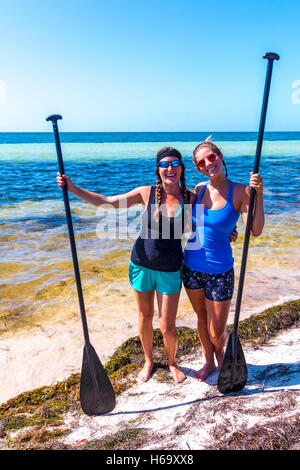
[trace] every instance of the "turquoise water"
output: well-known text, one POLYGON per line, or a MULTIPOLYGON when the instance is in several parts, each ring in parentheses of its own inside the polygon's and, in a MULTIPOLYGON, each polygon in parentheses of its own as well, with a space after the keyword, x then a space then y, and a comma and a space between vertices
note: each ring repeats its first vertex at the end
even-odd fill
MULTIPOLYGON (((62 143, 62 147, 66 173, 70 174, 76 183, 89 189, 107 194, 118 192, 125 192, 134 187, 143 184, 153 184, 155 179, 154 170, 155 155, 160 148, 167 145, 173 145, 181 151, 186 167, 186 179, 189 187, 193 187, 203 178, 195 169, 191 159, 191 154, 197 142, 176 141, 176 133, 170 141, 121 142, 89 142, 85 143, 71 142, 62 143)), ((8 207, 13 203, 21 203, 28 201, 56 200, 60 198, 54 178, 57 170, 56 152, 53 143, 6 143, 0 144, 0 157, 2 177, 0 183, 0 207, 8 207)), ((260 171, 264 178, 266 193, 266 211, 290 210, 290 204, 295 205, 299 204, 299 198, 300 140, 284 140, 284 132, 280 140, 264 141, 260 171), (288 194, 289 204, 283 204, 288 194)), ((228 141, 215 141, 222 148, 231 178, 242 183, 247 183, 249 174, 253 166, 256 144, 254 140, 236 140, 228 141)), ((19 140, 20 138, 12 135, 10 140, 19 140)), ((165 136, 155 134, 152 138, 165 136)), ((243 137, 237 133, 236 138, 243 137)), ((34 140, 31 134, 28 138, 34 140)), ((40 141, 42 135, 38 134, 40 141)))
MULTIPOLYGON (((73 280, 66 224, 61 192, 56 183, 57 162, 52 133, 0 133, 0 161, 1 169, 0 190, 0 317, 4 331, 17 325, 22 327, 50 314, 60 312, 59 298, 70 299, 75 294, 68 287, 73 280)), ((137 186, 155 184, 155 156, 158 150, 167 145, 173 145, 181 151, 186 168, 187 187, 192 188, 204 178, 194 167, 191 156, 194 147, 210 133, 61 133, 62 148, 65 164, 65 172, 70 175, 76 184, 90 190, 108 195, 125 192, 137 186)), ((299 258, 300 168, 300 133, 266 133, 262 152, 260 172, 264 179, 266 224, 263 236, 254 241, 249 264, 249 270, 257 263, 265 276, 276 267, 285 279, 298 269, 299 258)), ((70 195, 70 200, 82 275, 87 284, 85 290, 87 298, 98 298, 95 293, 101 285, 116 285, 122 282, 128 289, 127 268, 132 240, 120 239, 98 239, 96 232, 99 215, 93 207, 70 195), (101 274, 99 278, 94 277, 95 271, 101 274)), ((256 133, 214 133, 215 142, 222 148, 230 179, 247 184, 253 165, 256 146, 256 133)), ((243 228, 239 225, 240 237, 234 248, 236 261, 239 262, 243 238, 243 228)), ((264 296, 266 288, 255 279, 258 295, 264 296)), ((133 210, 131 216, 133 221, 137 215, 133 210)))
MULTIPOLYGON (((60 132, 60 138, 61 142, 79 142, 83 143, 100 142, 119 143, 134 142, 165 142, 169 141, 180 142, 199 142, 205 139, 208 135, 213 134, 215 141, 257 141, 257 132, 214 132, 208 131, 206 132, 60 132)), ((4 133, 0 133, 1 144, 9 143, 13 144, 26 143, 53 143, 53 136, 52 132, 41 132, 31 133, 13 132, 4 133)), ((264 141, 278 141, 282 140, 287 141, 296 140, 300 140, 300 132, 270 132, 266 131, 264 134, 264 141)))

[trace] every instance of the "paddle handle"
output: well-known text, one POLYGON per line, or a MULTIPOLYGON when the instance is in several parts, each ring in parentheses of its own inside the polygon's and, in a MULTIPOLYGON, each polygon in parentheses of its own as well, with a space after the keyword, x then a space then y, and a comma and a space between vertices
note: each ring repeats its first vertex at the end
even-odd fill
MULTIPOLYGON (((251 187, 249 206, 243 249, 237 297, 235 311, 233 331, 236 337, 238 325, 243 289, 245 273, 247 261, 249 243, 253 217, 253 212, 256 192, 254 188, 251 187)), ((256 153, 253 171, 253 173, 258 173, 259 169, 262 145, 263 141, 269 95, 271 80, 273 65, 273 60, 279 60, 279 55, 275 53, 266 53, 263 58, 268 60, 268 63, 266 75, 264 92, 262 106, 259 129, 256 149, 256 153)))
MULTIPOLYGON (((84 302, 81 281, 78 260, 76 247, 73 227, 70 207, 68 193, 66 184, 62 189, 63 196, 68 229, 70 243, 75 276, 77 288, 78 298, 80 309, 81 316, 84 335, 85 343, 89 343, 89 336, 84 302)), ((58 162, 60 174, 62 175, 65 173, 60 141, 59 133, 58 129, 57 120, 62 119, 61 115, 50 115, 46 120, 52 122, 58 162)))

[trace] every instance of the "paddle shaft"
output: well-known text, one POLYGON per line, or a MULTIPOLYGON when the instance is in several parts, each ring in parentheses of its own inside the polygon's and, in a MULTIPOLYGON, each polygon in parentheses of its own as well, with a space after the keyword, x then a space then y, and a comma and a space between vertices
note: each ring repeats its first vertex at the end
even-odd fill
MULTIPOLYGON (((76 246, 73 227, 70 207, 67 188, 66 184, 62 189, 67 222, 71 249, 75 276, 79 303, 81 315, 83 329, 85 342, 87 345, 89 342, 89 336, 86 316, 83 296, 78 261, 76 246)), ((58 127, 56 120, 52 120, 55 142, 57 155, 60 174, 63 175, 64 173, 64 166, 61 149, 58 127)))
MULTIPOLYGON (((248 249, 252 224, 255 199, 256 192, 254 188, 249 188, 251 189, 248 214, 243 248, 241 265, 235 312, 233 332, 236 337, 236 335, 238 326, 240 311, 243 289, 246 266, 248 253, 248 249)), ((260 161, 266 117, 269 95, 272 72, 273 64, 273 60, 279 60, 279 56, 274 53, 266 53, 264 56, 268 61, 262 107, 256 151, 253 173, 258 173, 260 161)))

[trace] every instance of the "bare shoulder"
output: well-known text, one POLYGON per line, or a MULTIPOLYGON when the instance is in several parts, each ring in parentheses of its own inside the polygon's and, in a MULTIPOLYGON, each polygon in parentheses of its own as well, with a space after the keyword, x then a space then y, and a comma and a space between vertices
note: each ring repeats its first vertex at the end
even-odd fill
POLYGON ((250 190, 249 186, 240 183, 234 182, 233 197, 233 202, 234 206, 239 213, 241 213, 241 210, 248 205, 250 194, 250 190))
POLYGON ((198 196, 203 188, 206 184, 206 182, 201 182, 197 184, 195 188, 195 192, 196 196, 198 196))
POLYGON ((150 193, 151 189, 151 186, 141 186, 135 189, 139 190, 142 193, 146 193, 144 194, 150 193))
POLYGON ((123 194, 125 196, 131 197, 132 196, 137 196, 137 195, 141 196, 141 197, 150 193, 151 186, 139 186, 123 194))
POLYGON ((249 198, 250 193, 250 189, 249 186, 240 183, 234 182, 234 194, 241 202, 241 200, 249 198))
POLYGON ((151 190, 151 186, 141 186, 138 188, 141 193, 141 194, 145 194, 149 195, 151 190))
POLYGON ((151 186, 141 186, 133 189, 128 192, 107 198, 108 202, 115 205, 115 207, 129 207, 138 204, 147 204, 149 199, 150 192, 151 186))
POLYGON ((149 200, 151 190, 151 186, 141 186, 137 188, 136 188, 139 192, 143 201, 144 204, 147 205, 149 200))
POLYGON ((192 203, 192 205, 196 202, 197 198, 197 196, 194 190, 188 190, 189 194, 189 200, 191 205, 192 203))

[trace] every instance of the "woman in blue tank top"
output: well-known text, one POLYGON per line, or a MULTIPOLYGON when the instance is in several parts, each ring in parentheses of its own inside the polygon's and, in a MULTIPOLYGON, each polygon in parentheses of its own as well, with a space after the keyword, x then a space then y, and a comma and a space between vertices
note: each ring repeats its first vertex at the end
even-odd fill
POLYGON ((143 215, 142 231, 135 243, 132 251, 129 272, 130 283, 134 290, 139 316, 139 332, 145 356, 145 364, 139 375, 141 381, 146 381, 150 378, 153 365, 153 356, 152 352, 153 332, 154 298, 156 293, 158 306, 160 325, 167 353, 170 372, 176 382, 181 382, 185 379, 185 375, 178 367, 175 359, 177 348, 177 332, 175 323, 182 281, 181 272, 183 256, 181 242, 181 238, 184 231, 185 215, 185 209, 195 195, 186 190, 184 172, 185 168, 179 151, 171 147, 165 147, 158 152, 156 162, 156 171, 157 181, 156 186, 140 186, 125 194, 117 195, 109 197, 88 191, 73 184, 69 176, 57 174, 57 182, 60 187, 66 184, 69 192, 91 204, 97 206, 104 204, 106 208, 129 207, 136 204, 143 204, 146 209, 143 215))
MULTIPOLYGON (((250 194, 250 187, 230 181, 227 177, 227 171, 223 156, 219 149, 209 138, 196 147, 193 153, 193 159, 198 171, 209 178, 208 183, 199 183, 196 187, 196 202, 193 206, 192 215, 194 229, 184 251, 183 281, 187 294, 198 317, 198 329, 199 337, 206 361, 204 367, 195 373, 195 377, 203 382, 209 374, 215 370, 215 357, 219 368, 222 364, 226 339, 226 326, 234 285, 234 261, 230 241, 230 234, 234 229, 240 214, 246 226, 250 194)), ((262 232, 264 224, 263 193, 263 183, 260 174, 251 174, 249 185, 256 190, 256 197, 251 234, 258 237, 262 232)))

